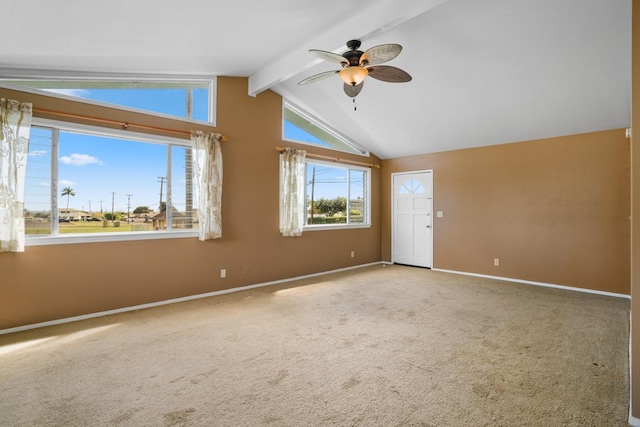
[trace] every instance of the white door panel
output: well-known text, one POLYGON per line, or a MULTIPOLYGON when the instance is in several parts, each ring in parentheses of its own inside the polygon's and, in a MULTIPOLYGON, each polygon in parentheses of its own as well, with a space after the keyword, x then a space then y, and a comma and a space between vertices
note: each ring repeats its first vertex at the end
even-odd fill
POLYGON ((405 211, 409 211, 413 209, 413 200, 405 198, 401 198, 396 201, 397 204, 397 208, 399 212, 405 211))
POLYGON ((396 256, 403 257, 411 256, 413 243, 413 232, 412 217, 408 215, 399 214, 395 217, 397 218, 396 235, 396 243, 395 247, 396 251, 396 256))
POLYGON ((426 203, 427 205, 427 200, 423 198, 419 198, 421 199, 414 199, 413 202, 413 207, 414 211, 422 211, 426 212, 427 210, 426 203))

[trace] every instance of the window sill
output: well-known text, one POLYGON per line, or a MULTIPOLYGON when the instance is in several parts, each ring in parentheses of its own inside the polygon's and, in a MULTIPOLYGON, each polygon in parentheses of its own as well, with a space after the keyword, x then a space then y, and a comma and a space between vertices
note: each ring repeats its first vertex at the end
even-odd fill
POLYGON ((353 224, 347 225, 341 224, 329 224, 325 225, 319 224, 321 225, 305 225, 302 232, 311 231, 337 230, 346 229, 360 229, 371 228, 371 224, 353 224))
POLYGON ((26 237, 25 246, 41 246, 67 244, 89 243, 112 242, 134 241, 141 240, 149 240, 198 237, 198 231, 166 231, 150 232, 147 231, 143 232, 129 232, 107 233, 75 234, 51 236, 33 237, 26 237))

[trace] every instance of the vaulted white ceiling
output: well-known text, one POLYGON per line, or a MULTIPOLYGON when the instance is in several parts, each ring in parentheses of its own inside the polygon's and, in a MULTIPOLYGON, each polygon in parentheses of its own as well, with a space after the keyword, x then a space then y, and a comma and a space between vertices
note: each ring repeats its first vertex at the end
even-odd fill
POLYGON ((233 1, 177 0, 86 2, 59 0, 52 2, 6 2, 3 6, 5 43, 0 44, 0 75, 24 72, 45 74, 49 71, 189 75, 249 76, 251 96, 271 88, 383 158, 387 158, 625 127, 630 123, 630 70, 631 0, 340 0, 306 1, 294 0, 237 0, 233 1), (377 44, 400 43, 405 50, 388 64, 408 71, 414 79, 408 83, 385 83, 368 78, 361 94, 356 98, 357 110, 342 90, 342 83, 338 76, 300 87, 297 82, 315 73, 336 68, 334 64, 317 60, 307 52, 310 48, 343 52, 348 39, 362 39, 362 51, 377 44))

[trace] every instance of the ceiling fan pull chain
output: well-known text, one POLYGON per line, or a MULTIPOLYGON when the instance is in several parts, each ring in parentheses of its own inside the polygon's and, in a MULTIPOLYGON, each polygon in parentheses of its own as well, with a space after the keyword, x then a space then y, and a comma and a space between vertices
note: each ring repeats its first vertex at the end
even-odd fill
POLYGON ((354 111, 357 111, 356 99, 354 98, 352 98, 352 99, 354 106, 354 111))

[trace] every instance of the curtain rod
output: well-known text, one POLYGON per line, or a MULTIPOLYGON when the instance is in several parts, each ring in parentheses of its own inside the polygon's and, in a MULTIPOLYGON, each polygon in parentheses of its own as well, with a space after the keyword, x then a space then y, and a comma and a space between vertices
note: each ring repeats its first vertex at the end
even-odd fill
MULTIPOLYGON (((184 131, 160 127, 139 124, 107 119, 97 117, 63 112, 52 110, 33 107, 33 111, 65 117, 83 119, 101 123, 120 125, 124 130, 135 128, 147 130, 152 130, 166 132, 190 137, 191 133, 190 131, 184 131)), ((221 136, 221 141, 225 142, 228 141, 228 136, 221 136)))
MULTIPOLYGON (((376 164, 361 162, 342 158, 320 155, 311 153, 307 153, 307 156, 314 158, 319 159, 329 160, 335 162, 341 162, 348 163, 356 165, 371 167, 380 168, 380 165, 376 164)), ((286 148, 277 146, 276 145, 275 150, 282 153, 286 148)))

